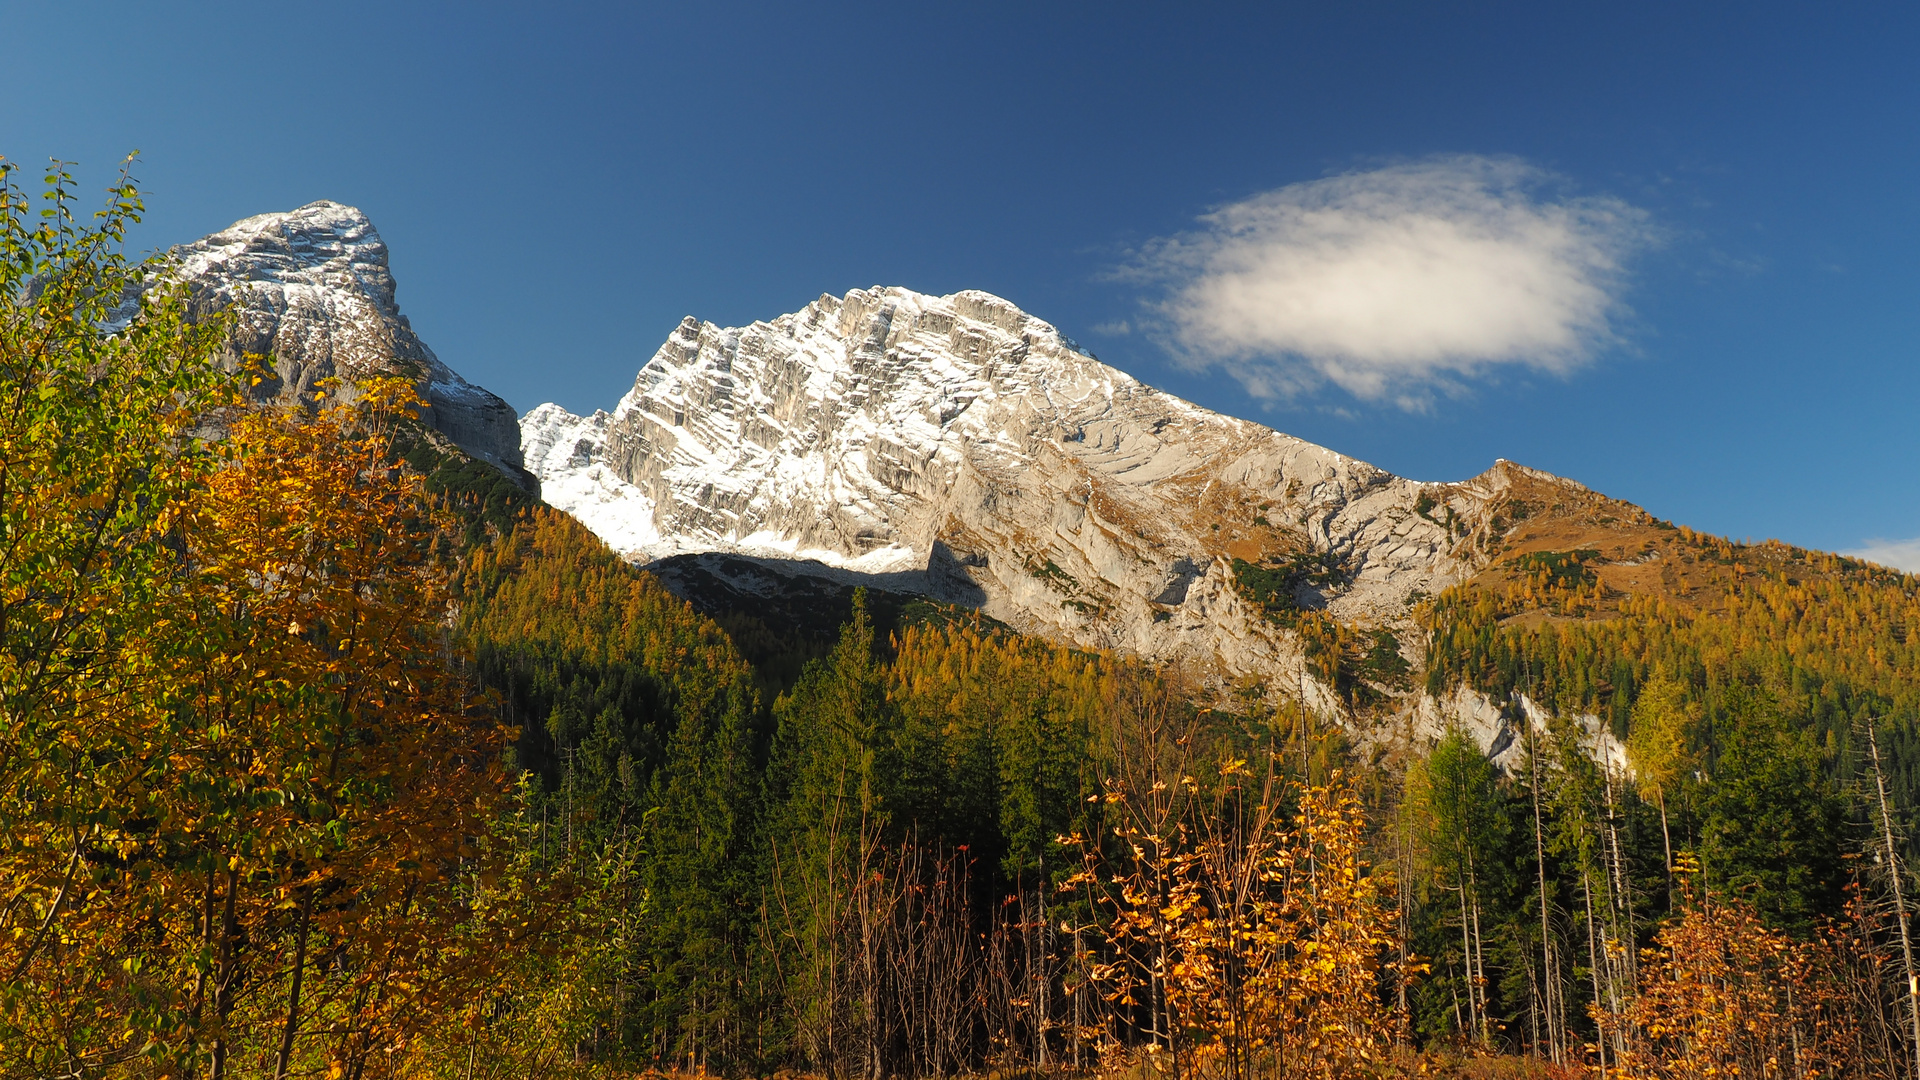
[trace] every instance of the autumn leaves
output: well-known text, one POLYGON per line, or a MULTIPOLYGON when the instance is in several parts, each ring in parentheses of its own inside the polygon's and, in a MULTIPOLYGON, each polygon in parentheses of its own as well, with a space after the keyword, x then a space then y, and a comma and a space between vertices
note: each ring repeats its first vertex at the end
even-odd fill
POLYGON ((55 173, 46 216, 34 216, 8 176, 0 187, 5 331, 0 336, 0 949, 0 1075, 283 1075, 319 1067, 352 1077, 460 998, 512 931, 476 924, 470 896, 499 860, 484 842, 508 795, 499 730, 445 649, 446 581, 430 550, 441 528, 413 477, 393 467, 391 427, 416 404, 406 384, 382 381, 315 415, 234 409, 220 434, 197 427, 237 397, 213 361, 225 324, 187 320, 185 297, 118 256, 115 244, 141 207, 130 183, 117 188, 99 226, 84 227, 72 216, 68 181, 55 173))
MULTIPOLYGON (((1252 686, 1236 715, 1204 708, 1173 673, 954 622, 875 629, 862 602, 837 647, 773 700, 726 634, 561 515, 441 487, 469 518, 450 522, 398 454, 419 403, 405 381, 373 380, 309 411, 249 409, 215 361, 227 328, 116 249, 141 203, 123 182, 94 226, 77 221, 61 174, 40 217, 5 173, 0 193, 0 1077, 514 1075, 666 1066, 741 1072, 797 1067, 845 1075, 937 1075, 987 1067, 1072 1071, 1131 1068, 1212 1080, 1380 1075, 1424 1064, 1410 1044, 1529 1052, 1567 1069, 1586 1060, 1628 1077, 1841 1075, 1893 1054, 1920 1005, 1892 982, 1894 930, 1847 884, 1843 730, 1871 708, 1890 715, 1875 857, 1902 860, 1892 809, 1912 792, 1916 598, 1911 584, 1804 560, 1734 577, 1718 615, 1633 598, 1607 624, 1507 624, 1525 597, 1448 593, 1427 609, 1435 676, 1612 718, 1638 770, 1632 787, 1584 751, 1589 732, 1561 718, 1506 777, 1467 739, 1377 741, 1373 758, 1252 686), (1714 891, 1694 890, 1688 851, 1706 861, 1714 891)), ((1325 668, 1364 646, 1331 622, 1298 625, 1325 668)), ((1548 566, 1529 585, 1548 594, 1585 580, 1548 566)))
POLYGON ((1340 1077, 1362 1072, 1385 1058, 1407 1033, 1393 991, 1404 976, 1388 881, 1366 866, 1364 808, 1338 775, 1317 786, 1285 781, 1270 754, 1257 773, 1240 757, 1217 761, 1206 784, 1185 774, 1172 786, 1110 784, 1106 798, 1121 848, 1068 883, 1099 891, 1110 908, 1103 962, 1092 973, 1123 1014, 1146 1016, 1146 1058, 1181 1075, 1244 1079, 1269 1076, 1340 1077))

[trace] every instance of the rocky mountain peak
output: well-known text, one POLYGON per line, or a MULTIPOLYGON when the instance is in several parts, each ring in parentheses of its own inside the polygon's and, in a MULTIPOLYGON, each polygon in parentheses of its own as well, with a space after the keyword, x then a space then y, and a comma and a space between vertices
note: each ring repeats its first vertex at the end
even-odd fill
POLYGON ((522 466, 517 418, 508 403, 457 375, 421 341, 396 303, 396 284, 388 266, 388 248, 366 215, 354 207, 322 200, 291 211, 256 215, 171 252, 179 274, 194 286, 197 302, 208 307, 232 305, 238 318, 227 345, 227 363, 237 367, 249 353, 266 357, 272 375, 252 390, 258 400, 311 402, 321 380, 337 376, 348 382, 372 375, 398 375, 414 379, 431 405, 422 419, 468 454, 492 464, 523 483, 533 482, 522 466))
POLYGON ((338 287, 353 278, 346 290, 368 301, 389 318, 400 318, 394 299, 395 284, 388 269, 388 249, 367 216, 357 208, 322 199, 291 211, 256 215, 173 251, 189 277, 219 275, 281 286, 338 287))
POLYGON ((1321 610, 1347 625, 1383 629, 1417 652, 1409 614, 1417 599, 1470 576, 1489 561, 1488 528, 1519 473, 1557 480, 1504 464, 1463 484, 1420 484, 1261 425, 1212 412, 1146 385, 1086 354, 1049 324, 986 292, 934 296, 881 286, 820 298, 799 311, 739 328, 686 319, 667 338, 614 409, 580 417, 546 404, 522 418, 523 452, 548 501, 574 514, 621 552, 642 563, 714 555, 712 568, 756 566, 733 584, 749 591, 782 574, 811 574, 929 595, 976 608, 1019 629, 1082 645, 1193 663, 1212 679, 1291 684, 1314 694, 1298 617, 1321 610))

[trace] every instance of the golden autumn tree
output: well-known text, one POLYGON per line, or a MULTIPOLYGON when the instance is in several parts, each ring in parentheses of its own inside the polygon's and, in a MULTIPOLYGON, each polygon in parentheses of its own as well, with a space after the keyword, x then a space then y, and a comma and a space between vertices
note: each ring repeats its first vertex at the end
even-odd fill
POLYGON ((72 177, 57 163, 48 170, 45 203, 39 213, 17 184, 18 167, 0 159, 0 553, 0 1074, 72 1075, 143 1052, 151 1030, 171 1022, 169 1001, 142 991, 151 928, 143 909, 149 894, 136 850, 154 833, 145 795, 166 785, 172 744, 164 737, 172 655, 180 638, 155 610, 174 601, 181 586, 180 538, 172 525, 211 464, 191 435, 198 415, 224 399, 228 383, 213 359, 226 331, 221 319, 189 321, 182 289, 150 286, 153 267, 123 258, 123 238, 144 208, 125 170, 92 224, 75 211, 72 177))
MULTIPOLYGON (((1230 757, 1218 762, 1206 782, 1187 774, 1176 781, 1186 795, 1162 822, 1130 812, 1131 791, 1111 784, 1107 798, 1128 872, 1116 877, 1108 935, 1119 960, 1097 971, 1123 1006, 1158 998, 1166 1019, 1156 1034, 1153 1057, 1181 1077, 1344 1077, 1379 1064, 1405 1027, 1389 993, 1402 976, 1390 882, 1370 872, 1364 857, 1365 815, 1350 787, 1338 773, 1321 785, 1284 781, 1273 766, 1255 772, 1245 759, 1230 757)), ((1149 805, 1171 791, 1143 791, 1149 805)))
POLYGON ((1691 1080, 1710 1077, 1842 1077, 1860 1074, 1853 1014, 1834 951, 1822 939, 1798 940, 1765 924, 1754 907, 1740 900, 1695 894, 1691 880, 1699 866, 1683 854, 1675 867, 1683 875, 1684 915, 1658 932, 1636 998, 1623 1012, 1599 1017, 1603 1027, 1624 1035, 1618 1073, 1633 1080, 1691 1080))
POLYGON ((500 731, 447 643, 447 583, 433 551, 442 531, 415 476, 396 466, 392 434, 418 403, 404 381, 361 386, 358 403, 308 412, 245 409, 213 359, 225 324, 192 321, 161 267, 121 261, 116 241, 140 210, 132 183, 118 185, 100 226, 84 227, 69 212, 68 180, 56 172, 50 217, 28 225, 24 200, 6 185, 0 369, 0 511, 9 543, 0 546, 0 1039, 0 1075, 367 1076, 403 1061, 422 1028, 455 1011, 515 941, 539 930, 540 908, 479 903, 502 863, 497 823, 508 804, 500 731), (211 416, 225 428, 222 438, 194 437, 211 416))
POLYGON ((419 403, 403 380, 377 380, 362 386, 360 403, 330 407, 313 418, 253 409, 233 421, 218 468, 183 528, 192 581, 179 618, 194 620, 196 651, 179 677, 193 751, 174 766, 194 781, 182 800, 160 799, 160 820, 196 858, 190 897, 204 954, 186 1005, 201 1021, 215 1073, 237 1040, 272 1058, 275 1075, 285 1075, 310 1040, 317 1055, 359 1076, 374 1049, 403 1039, 465 996, 465 983, 489 958, 454 946, 476 887, 491 885, 500 867, 482 841, 506 803, 504 736, 455 662, 446 637, 447 589, 431 552, 442 525, 429 511, 418 478, 394 466, 390 430, 419 403))

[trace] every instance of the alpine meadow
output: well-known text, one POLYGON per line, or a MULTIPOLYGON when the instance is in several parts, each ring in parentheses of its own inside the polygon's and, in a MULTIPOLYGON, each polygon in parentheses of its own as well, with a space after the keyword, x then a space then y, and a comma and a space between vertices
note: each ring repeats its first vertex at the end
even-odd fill
POLYGON ((657 1076, 1183 1080, 1381 1077, 1888 1078, 1920 1075, 1920 977, 1910 933, 1920 786, 1920 578, 1841 555, 1700 534, 1568 480, 1506 462, 1462 483, 1420 483, 1141 384, 1002 298, 862 288, 744 328, 682 322, 612 412, 513 411, 442 364, 397 311, 384 243, 359 210, 328 202, 263 216, 143 261, 122 254, 144 197, 125 171, 96 214, 57 162, 39 187, 0 163, 0 1078, 480 1078, 657 1076))

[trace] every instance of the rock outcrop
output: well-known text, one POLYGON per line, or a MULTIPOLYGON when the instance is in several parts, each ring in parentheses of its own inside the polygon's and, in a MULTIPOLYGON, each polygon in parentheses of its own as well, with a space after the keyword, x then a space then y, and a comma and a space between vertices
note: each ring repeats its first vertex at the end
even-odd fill
POLYGON ((1412 604, 1485 566, 1494 507, 1514 479, 1584 488, 1505 463, 1464 484, 1418 483, 1249 421, 1222 416, 1145 385, 1086 354, 1052 327, 999 298, 976 291, 940 297, 880 287, 821 298, 794 314, 736 329, 686 319, 646 365, 615 410, 582 417, 545 404, 522 418, 523 452, 548 501, 574 514, 618 550, 641 563, 699 551, 753 557, 765 565, 887 584, 968 605, 1021 630, 1081 645, 1194 664, 1210 679, 1278 685, 1324 699, 1331 690, 1314 685, 1286 612, 1323 609, 1345 624, 1396 631, 1409 655, 1419 650, 1408 616, 1412 604))
POLYGON ((395 302, 395 282, 388 268, 388 249, 367 217, 356 208, 321 200, 288 212, 257 215, 171 252, 180 275, 191 283, 199 306, 233 306, 238 317, 227 345, 227 364, 237 367, 249 353, 264 357, 272 375, 251 390, 258 400, 311 403, 321 380, 339 376, 345 383, 372 375, 400 375, 415 380, 430 405, 422 419, 460 449, 530 486, 534 480, 523 468, 517 419, 508 403, 450 370, 417 336, 395 302))

